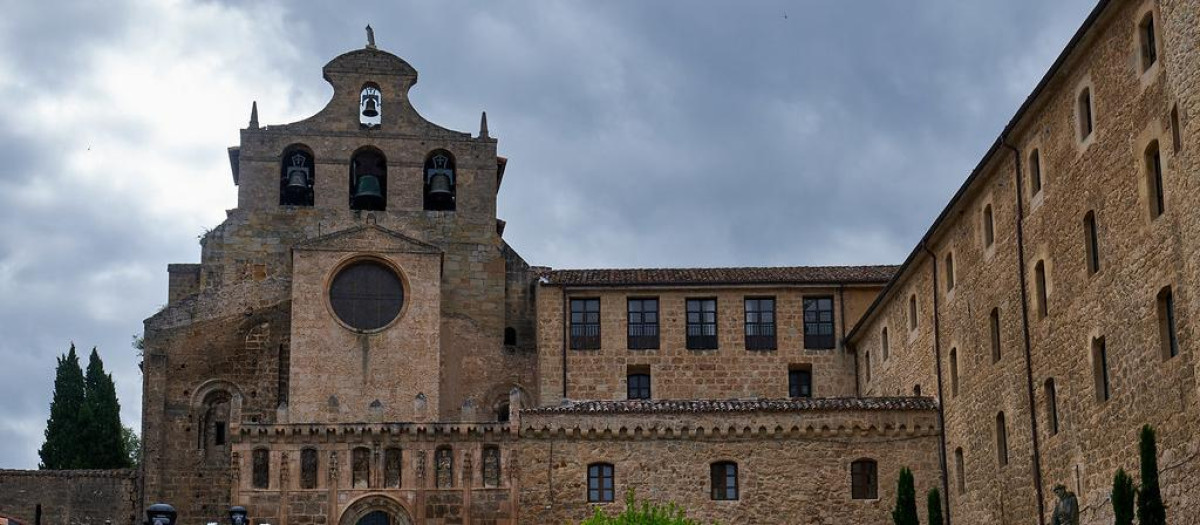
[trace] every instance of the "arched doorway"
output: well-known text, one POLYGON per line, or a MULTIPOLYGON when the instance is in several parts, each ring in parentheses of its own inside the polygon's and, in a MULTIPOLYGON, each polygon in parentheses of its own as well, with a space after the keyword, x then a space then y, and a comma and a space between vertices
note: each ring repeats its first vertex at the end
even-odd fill
POLYGON ((397 501, 389 497, 380 495, 372 495, 361 498, 349 505, 343 512, 337 525, 412 525, 412 520, 408 511, 397 501))

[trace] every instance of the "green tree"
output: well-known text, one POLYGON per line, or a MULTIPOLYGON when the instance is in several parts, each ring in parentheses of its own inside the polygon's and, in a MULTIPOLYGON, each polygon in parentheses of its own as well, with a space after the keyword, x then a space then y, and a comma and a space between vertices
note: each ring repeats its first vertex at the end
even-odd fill
POLYGON ((896 505, 892 513, 893 520, 896 525, 919 525, 913 474, 907 467, 901 469, 898 482, 896 505))
POLYGON ((123 434, 123 427, 120 420, 120 408, 112 376, 105 372, 102 362, 95 347, 90 355, 85 378, 86 392, 83 412, 84 424, 80 445, 82 449, 87 451, 82 468, 103 469, 126 468, 131 467, 123 434))
POLYGON ((122 429, 122 439, 124 446, 124 450, 130 467, 135 468, 140 466, 141 443, 140 438, 136 431, 132 427, 124 426, 122 429))
POLYGON ((580 525, 700 525, 700 523, 686 518, 685 513, 673 503, 664 506, 647 502, 637 503, 633 489, 626 494, 626 506, 624 511, 616 516, 608 516, 597 507, 593 516, 583 521, 580 525))
POLYGON ((1133 525, 1135 499, 1135 491, 1133 479, 1122 469, 1118 469, 1114 477, 1111 499, 1115 517, 1114 525, 1133 525))
POLYGON ((936 487, 929 491, 927 499, 927 503, 928 519, 929 525, 944 525, 942 504, 939 491, 936 487))
POLYGON ((50 413, 45 432, 45 441, 39 451, 41 469, 54 470, 81 468, 86 452, 79 445, 79 437, 84 428, 83 413, 86 386, 83 373, 73 343, 67 354, 58 357, 50 413))
POLYGON ((1141 487, 1137 495, 1137 515, 1139 525, 1166 525, 1166 513, 1159 486, 1155 431, 1150 425, 1146 425, 1141 429, 1140 440, 1140 463, 1141 487))

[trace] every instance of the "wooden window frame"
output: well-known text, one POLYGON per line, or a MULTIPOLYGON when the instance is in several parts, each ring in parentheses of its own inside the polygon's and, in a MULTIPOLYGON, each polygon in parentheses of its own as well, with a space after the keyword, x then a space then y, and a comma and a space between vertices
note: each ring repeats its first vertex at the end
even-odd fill
POLYGON ((655 297, 632 297, 627 299, 627 348, 633 350, 645 350, 658 349, 660 345, 660 325, 661 315, 659 299, 655 297), (648 305, 653 305, 653 310, 646 309, 648 305), (633 309, 637 304, 637 310, 633 309))
POLYGON ((596 350, 601 348, 601 301, 599 297, 571 297, 570 302, 570 344, 572 350, 596 350))
POLYGON ((598 463, 592 463, 587 466, 587 501, 590 503, 610 503, 615 501, 615 468, 613 464, 600 462, 598 463))
POLYGON ((702 298, 685 298, 686 348, 689 350, 715 350, 719 348, 719 336, 718 301, 716 297, 706 297, 702 298), (711 320, 705 320, 711 313, 711 320), (711 310, 707 309, 711 304, 711 310), (711 333, 706 333, 711 329, 711 333))

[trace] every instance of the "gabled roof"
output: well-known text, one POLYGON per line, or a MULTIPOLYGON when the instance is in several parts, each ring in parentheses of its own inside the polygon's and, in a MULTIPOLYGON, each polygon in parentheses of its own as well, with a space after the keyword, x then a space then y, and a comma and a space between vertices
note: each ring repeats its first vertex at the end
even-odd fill
POLYGON ((686 268, 548 270, 542 274, 543 284, 553 286, 645 286, 668 285, 747 285, 776 284, 884 284, 890 279, 898 267, 889 265, 876 266, 814 266, 766 267, 686 268))
POLYGON ((368 224, 347 229, 324 235, 298 243, 292 248, 296 250, 327 251, 362 251, 441 254, 442 250, 437 246, 373 224, 368 224))
POLYGON ((836 398, 807 398, 763 400, 661 400, 577 401, 555 406, 541 407, 521 410, 522 415, 591 414, 600 415, 625 414, 735 413, 760 412, 839 411, 937 410, 937 403, 933 398, 925 397, 840 397, 836 398))

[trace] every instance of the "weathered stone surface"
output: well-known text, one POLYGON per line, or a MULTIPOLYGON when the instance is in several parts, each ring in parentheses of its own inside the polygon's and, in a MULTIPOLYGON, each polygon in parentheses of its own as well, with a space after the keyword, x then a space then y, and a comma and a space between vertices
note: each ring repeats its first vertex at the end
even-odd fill
POLYGON ((130 524, 136 521, 140 512, 138 501, 138 478, 136 470, 83 470, 49 471, 0 470, 0 515, 15 517, 29 524, 34 524, 40 510, 41 523, 56 525, 83 525, 130 524))

